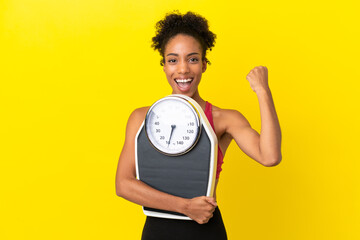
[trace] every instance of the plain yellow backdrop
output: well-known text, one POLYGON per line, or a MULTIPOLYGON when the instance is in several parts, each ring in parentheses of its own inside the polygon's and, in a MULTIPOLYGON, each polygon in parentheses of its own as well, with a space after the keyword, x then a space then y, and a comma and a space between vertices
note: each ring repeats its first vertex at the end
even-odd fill
POLYGON ((200 87, 201 96, 216 106, 240 110, 258 132, 261 128, 258 102, 246 79, 248 72, 256 66, 262 65, 268 68, 270 85, 282 130, 283 142, 282 147, 283 159, 279 166, 266 168, 248 157, 233 142, 227 151, 218 189, 218 201, 230 239, 317 239, 359 239, 360 214, 359 111, 359 74, 360 37, 359 2, 354 0, 334 1, 200 1, 62 0, 2 0, 0 4, 0 115, 0 182, 0 239, 139 239, 145 219, 141 207, 118 197, 115 193, 115 171, 124 140, 127 118, 133 109, 150 104, 171 92, 160 64, 160 55, 150 47, 156 24, 167 12, 177 9, 184 13, 189 10, 199 13, 208 19, 211 30, 217 34, 217 43, 208 56, 212 64, 204 75, 200 87))

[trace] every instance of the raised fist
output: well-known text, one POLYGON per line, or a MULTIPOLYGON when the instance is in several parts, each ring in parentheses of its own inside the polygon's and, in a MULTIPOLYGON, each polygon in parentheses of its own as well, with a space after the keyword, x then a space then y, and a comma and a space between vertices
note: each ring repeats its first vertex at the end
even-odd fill
POLYGON ((269 89, 268 82, 268 69, 264 66, 258 66, 254 68, 247 74, 246 79, 248 80, 253 91, 257 93, 257 91, 261 90, 265 90, 269 89))

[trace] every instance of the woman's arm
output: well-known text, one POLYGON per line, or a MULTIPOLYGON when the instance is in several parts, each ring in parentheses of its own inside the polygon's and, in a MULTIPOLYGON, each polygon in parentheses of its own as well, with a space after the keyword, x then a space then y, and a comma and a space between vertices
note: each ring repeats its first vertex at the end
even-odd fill
POLYGON ((145 117, 147 108, 141 108, 134 111, 129 118, 126 130, 126 136, 125 141, 119 160, 116 175, 116 193, 117 195, 137 204, 152 208, 160 209, 182 213, 186 215, 199 223, 205 223, 210 219, 215 208, 216 204, 213 198, 204 196, 191 199, 187 199, 171 195, 157 190, 149 186, 136 178, 135 153, 135 137, 145 117))
POLYGON ((268 83, 267 67, 260 66, 253 69, 247 76, 247 78, 253 91, 257 94, 260 108, 261 120, 261 134, 259 135, 250 125, 243 115, 236 111, 232 111, 227 115, 230 115, 229 119, 227 132, 233 137, 239 147, 249 156, 265 166, 274 166, 280 163, 282 158, 281 151, 281 131, 273 100, 268 83))

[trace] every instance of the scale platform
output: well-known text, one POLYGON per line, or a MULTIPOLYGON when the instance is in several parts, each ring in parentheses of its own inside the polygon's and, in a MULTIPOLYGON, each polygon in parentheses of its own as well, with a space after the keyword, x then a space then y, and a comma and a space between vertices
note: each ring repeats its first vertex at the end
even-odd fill
MULTIPOLYGON (((136 136, 135 145, 136 166, 137 178, 153 188, 169 194, 189 199, 200 196, 213 196, 215 182, 217 161, 217 153, 218 147, 217 138, 205 114, 200 106, 192 99, 183 95, 171 95, 167 97, 179 97, 185 99, 195 108, 199 115, 201 130, 199 138, 195 146, 185 154, 177 156, 169 156, 155 149, 149 140, 145 128, 145 120, 142 124, 136 136)), ((180 213, 167 211, 159 209, 155 209, 143 206, 144 213, 148 216, 177 219, 190 220, 190 218, 180 213)))

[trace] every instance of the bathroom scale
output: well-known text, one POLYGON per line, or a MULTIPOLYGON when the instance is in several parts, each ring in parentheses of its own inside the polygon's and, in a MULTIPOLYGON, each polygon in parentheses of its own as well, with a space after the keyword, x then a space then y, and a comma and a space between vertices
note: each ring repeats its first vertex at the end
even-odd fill
MULTIPOLYGON (((199 104, 194 100, 187 96, 179 94, 173 94, 160 99, 151 105, 141 126, 137 133, 135 140, 135 148, 136 170, 137 178, 152 187, 163 192, 173 195, 189 199, 200 196, 213 196, 216 174, 218 145, 217 138, 205 114, 199 104)), ((151 208, 143 206, 144 213, 148 216, 177 219, 192 220, 185 215, 180 213, 151 208)))

